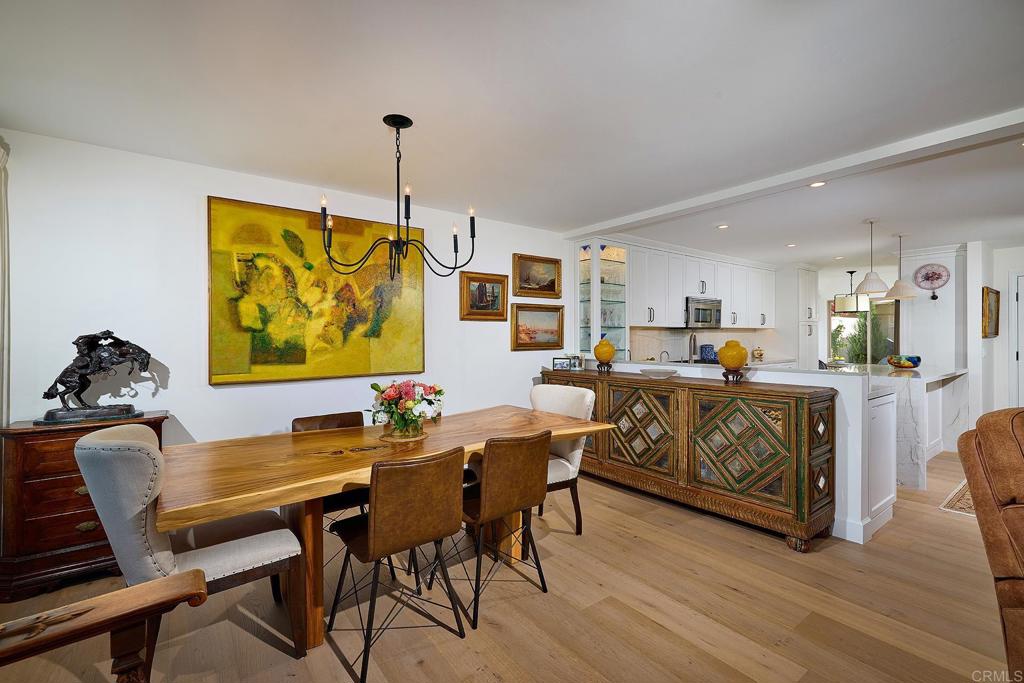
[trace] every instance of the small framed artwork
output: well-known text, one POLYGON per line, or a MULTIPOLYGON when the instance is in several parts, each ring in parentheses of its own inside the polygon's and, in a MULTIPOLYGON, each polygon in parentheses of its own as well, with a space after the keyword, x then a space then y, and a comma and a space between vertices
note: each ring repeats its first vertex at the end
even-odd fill
POLYGON ((552 370, 571 370, 572 360, 568 357, 554 357, 552 360, 552 370))
POLYGON ((519 296, 545 298, 561 298, 561 259, 536 256, 514 253, 512 266, 513 296, 519 296))
POLYGON ((563 317, 564 307, 560 305, 530 304, 518 304, 512 304, 511 351, 518 351, 552 349, 562 349, 564 345, 563 340, 563 317))
POLYGON ((507 321, 508 287, 508 275, 460 271, 460 319, 475 321, 507 321))
POLYGON ((989 338, 998 337, 999 331, 1000 292, 985 285, 982 289, 982 338, 989 338))
POLYGON ((583 356, 576 354, 569 356, 571 362, 570 366, 570 370, 576 371, 585 369, 583 356))

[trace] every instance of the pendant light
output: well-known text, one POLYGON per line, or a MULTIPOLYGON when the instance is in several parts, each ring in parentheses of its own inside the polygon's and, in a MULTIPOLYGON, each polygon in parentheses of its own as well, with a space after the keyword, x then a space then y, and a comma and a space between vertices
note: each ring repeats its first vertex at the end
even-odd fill
POLYGON ((889 286, 884 282, 873 268, 873 232, 874 220, 868 220, 870 227, 870 250, 869 254, 870 264, 870 270, 855 290, 857 294, 884 294, 889 290, 889 286))
POLYGON ((853 286, 853 275, 857 272, 854 270, 847 270, 850 278, 850 290, 849 294, 836 294, 834 297, 834 312, 838 313, 865 312, 869 309, 869 298, 867 295, 854 293, 853 286))
POLYGON ((898 235, 899 246, 898 278, 893 284, 886 294, 884 299, 895 300, 908 300, 916 298, 916 292, 913 286, 902 279, 902 235, 898 235))

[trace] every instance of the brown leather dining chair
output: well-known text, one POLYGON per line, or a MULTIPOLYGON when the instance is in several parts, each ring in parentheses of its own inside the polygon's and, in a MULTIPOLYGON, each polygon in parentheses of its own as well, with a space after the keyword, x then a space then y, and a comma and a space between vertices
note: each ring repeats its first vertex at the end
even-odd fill
MULTIPOLYGON (((477 629, 481 588, 481 566, 484 547, 484 525, 492 525, 495 544, 504 531, 513 536, 519 529, 498 530, 498 526, 504 526, 504 518, 516 512, 522 512, 522 542, 528 544, 528 553, 524 553, 523 564, 527 564, 530 556, 538 574, 542 592, 547 593, 547 587, 532 531, 531 509, 543 503, 547 490, 548 459, 551 442, 551 431, 545 431, 535 435, 520 437, 494 438, 488 440, 482 453, 471 456, 471 460, 480 459, 476 466, 480 474, 479 484, 465 489, 463 496, 463 521, 474 532, 476 560, 473 605, 471 627, 477 629)), ((494 548, 500 562, 500 552, 494 548)))
POLYGON ((958 442, 959 455, 963 465, 993 577, 1002 626, 1005 651, 1011 680, 1019 680, 1024 670, 1024 408, 1012 408, 988 413, 978 419, 976 428, 961 435, 958 442))
MULTIPOLYGON (((291 425, 291 432, 300 432, 359 427, 364 426, 363 412, 358 411, 345 412, 293 418, 291 425)), ((324 513, 334 513, 357 507, 364 514, 369 495, 367 487, 360 487, 333 494, 324 498, 324 513)))
MULTIPOLYGON (((369 509, 366 514, 344 518, 333 523, 330 528, 345 544, 346 550, 328 624, 328 631, 333 629, 346 575, 351 570, 354 593, 358 586, 352 566, 352 556, 365 564, 373 563, 370 591, 364 635, 360 681, 366 681, 371 644, 376 640, 373 627, 375 605, 379 588, 381 564, 394 554, 414 550, 427 543, 433 543, 435 551, 431 572, 439 568, 460 637, 465 637, 458 598, 453 588, 443 559, 442 542, 444 538, 454 535, 462 526, 462 503, 464 448, 458 447, 436 455, 399 461, 377 462, 372 466, 369 490, 369 509)), ((392 619, 386 619, 381 629, 385 629, 392 619)), ((419 593, 419 578, 417 574, 416 586, 419 593)))

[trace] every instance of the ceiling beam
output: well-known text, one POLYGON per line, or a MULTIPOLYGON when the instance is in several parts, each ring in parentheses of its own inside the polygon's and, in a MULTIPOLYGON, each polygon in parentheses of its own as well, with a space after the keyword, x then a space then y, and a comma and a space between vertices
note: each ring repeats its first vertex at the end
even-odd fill
POLYGON ((612 232, 621 232, 801 187, 818 180, 830 181, 849 176, 877 170, 1024 134, 1024 107, 996 115, 960 124, 747 183, 700 195, 680 201, 575 229, 563 234, 570 239, 612 232))

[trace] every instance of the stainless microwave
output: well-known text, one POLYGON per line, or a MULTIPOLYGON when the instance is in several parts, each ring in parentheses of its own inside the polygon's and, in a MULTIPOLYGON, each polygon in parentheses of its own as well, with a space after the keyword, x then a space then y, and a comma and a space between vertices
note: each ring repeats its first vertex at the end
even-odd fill
POLYGON ((721 299, 694 297, 686 297, 685 324, 686 328, 721 328, 721 299))

